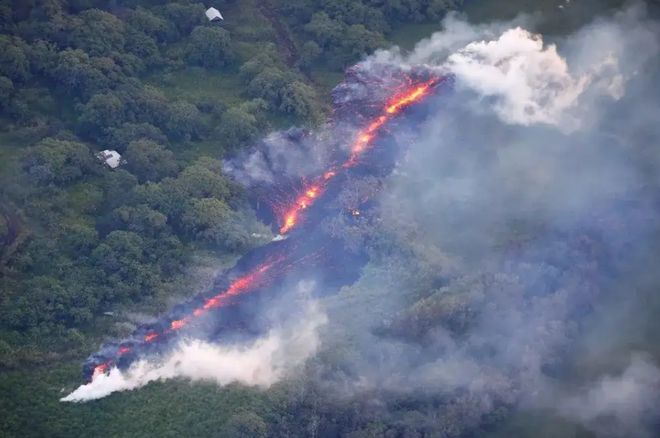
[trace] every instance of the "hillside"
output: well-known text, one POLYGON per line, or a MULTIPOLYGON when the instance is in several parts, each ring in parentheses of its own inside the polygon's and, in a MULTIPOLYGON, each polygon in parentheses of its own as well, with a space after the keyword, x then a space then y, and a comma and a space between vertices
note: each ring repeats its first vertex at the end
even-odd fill
MULTIPOLYGON (((0 436, 222 436, 222 437, 656 436, 658 417, 650 411, 659 398, 657 312, 659 6, 652 1, 214 0, 0 0, 0 436), (258 270, 278 266, 290 276, 273 286, 273 296, 247 298, 217 318, 235 325, 237 347, 219 352, 200 343, 200 356, 237 358, 228 368, 269 371, 270 360, 302 354, 295 341, 312 339, 315 348, 294 366, 275 367, 268 385, 249 377, 213 381, 194 372, 169 371, 77 404, 59 401, 82 385, 81 364, 101 346, 140 336, 218 286, 262 262, 258 270), (286 195, 306 222, 290 238, 286 226, 286 195), (119 167, 98 158, 104 150, 122 155, 119 167), (204 13, 209 5, 221 10, 224 21, 209 21, 204 13), (276 243, 294 256, 273 254, 258 258, 276 243), (269 177, 254 183, 252 171, 269 177), (623 402, 614 393, 630 388, 623 402)), ((167 363, 169 352, 143 349, 167 363)), ((172 359, 175 368, 188 366, 185 357, 172 359)))

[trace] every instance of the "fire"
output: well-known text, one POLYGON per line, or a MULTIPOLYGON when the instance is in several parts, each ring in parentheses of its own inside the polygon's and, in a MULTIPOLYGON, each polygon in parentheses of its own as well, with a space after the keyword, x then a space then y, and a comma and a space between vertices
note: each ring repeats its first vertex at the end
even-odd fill
MULTIPOLYGON (((143 339, 145 343, 151 343, 157 340, 164 334, 179 330, 185 327, 211 309, 222 307, 229 303, 229 299, 239 295, 249 290, 262 285, 267 282, 268 278, 267 273, 273 266, 275 262, 272 261, 258 266, 252 271, 234 280, 225 291, 207 299, 201 306, 193 310, 191 314, 180 319, 171 321, 169 327, 162 332, 152 330, 145 335, 143 339)), ((112 364, 112 362, 106 362, 99 365, 95 368, 92 376, 92 380, 98 376, 107 372, 112 364)), ((116 356, 121 356, 131 351, 131 347, 125 346, 120 346, 116 356)), ((315 197, 318 192, 314 192, 315 197)))
POLYGON ((94 379, 100 375, 104 374, 108 371, 109 367, 109 363, 102 363, 94 368, 92 379, 94 379))
POLYGON ((439 81, 436 77, 425 82, 410 87, 390 99, 385 106, 381 114, 370 122, 366 127, 359 131, 350 149, 351 151, 349 158, 338 168, 334 166, 309 184, 305 184, 301 193, 288 207, 282 209, 281 222, 279 233, 283 235, 287 233, 297 225, 299 221, 300 213, 311 206, 324 190, 326 186, 337 174, 337 170, 341 168, 346 169, 356 165, 360 157, 371 145, 383 126, 403 110, 427 96, 434 85, 439 81))
POLYGON ((186 326, 190 320, 189 318, 182 318, 184 319, 176 320, 172 321, 170 326, 172 330, 178 330, 186 326))
POLYGON ((148 343, 152 342, 159 337, 159 334, 156 332, 152 332, 145 335, 144 340, 144 341, 148 343))
POLYGON ((436 81, 434 80, 429 83, 422 84, 416 87, 411 91, 407 92, 395 99, 386 107, 385 112, 389 114, 395 114, 399 112, 404 108, 416 102, 427 94, 431 86, 436 81))
MULTIPOLYGON (((225 291, 210 298, 205 301, 202 306, 193 310, 192 314, 180 319, 171 321, 170 326, 170 330, 179 330, 185 327, 196 318, 201 316, 211 309, 222 307, 229 302, 229 298, 234 297, 252 288, 263 284, 266 280, 265 273, 272 267, 273 263, 265 263, 256 268, 255 270, 233 281, 225 291)), ((155 332, 146 336, 158 336, 155 332)), ((145 336, 146 343, 152 340, 147 340, 145 336)))
POLYGON ((296 225, 300 211, 304 210, 311 206, 318 197, 319 197, 323 190, 325 182, 332 178, 335 173, 331 171, 329 171, 324 174, 323 179, 325 181, 319 181, 304 188, 304 191, 297 198, 295 202, 285 214, 284 217, 284 222, 280 229, 280 234, 285 234, 296 225))

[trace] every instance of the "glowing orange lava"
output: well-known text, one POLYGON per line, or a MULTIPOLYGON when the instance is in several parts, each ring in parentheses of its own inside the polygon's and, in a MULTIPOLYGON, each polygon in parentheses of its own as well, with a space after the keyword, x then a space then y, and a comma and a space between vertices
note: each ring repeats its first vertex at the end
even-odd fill
MULTIPOLYGON (((329 182, 343 169, 349 168, 357 164, 359 158, 372 144, 383 126, 401 111, 425 97, 439 80, 435 78, 428 81, 412 85, 389 100, 383 109, 381 114, 370 122, 367 126, 358 132, 350 149, 350 156, 341 166, 334 165, 320 176, 305 184, 299 194, 291 204, 282 210, 280 234, 285 234, 298 224, 299 217, 302 211, 310 207, 324 192, 329 182)), ((153 330, 147 333, 142 340, 146 343, 152 343, 170 332, 180 330, 210 310, 222 307, 230 303, 232 298, 266 284, 272 277, 268 272, 276 265, 276 273, 280 274, 301 260, 293 261, 284 264, 281 258, 260 265, 250 272, 234 280, 226 290, 205 300, 201 306, 194 309, 191 314, 180 319, 171 321, 169 327, 161 332, 153 330)), ((99 365, 94 368, 92 380, 98 376, 107 373, 115 361, 109 361, 99 365)), ((118 352, 118 357, 132 351, 130 347, 120 346, 118 352)), ((355 216, 361 215, 359 210, 355 210, 351 212, 355 216)))
POLYGON ((109 367, 109 363, 102 363, 94 368, 92 379, 96 378, 100 375, 105 374, 109 367))
POLYGON ((159 337, 159 334, 156 332, 152 332, 145 335, 144 340, 144 341, 148 343, 152 342, 159 337))
MULTIPOLYGON (((196 318, 201 316, 211 309, 222 307, 227 304, 230 298, 238 295, 252 288, 263 284, 266 279, 264 275, 271 267, 273 263, 267 263, 260 266, 252 272, 245 275, 234 280, 226 290, 219 294, 205 300, 202 306, 193 310, 192 314, 180 319, 171 321, 169 330, 175 331, 184 328, 196 318)), ((145 337, 145 342, 150 342, 158 336, 156 333, 146 335, 149 337, 154 336, 152 340, 145 337)))
POLYGON ((350 157, 340 166, 334 166, 319 177, 304 185, 300 195, 288 206, 282 209, 279 233, 283 235, 287 233, 298 224, 301 212, 310 207, 324 190, 329 181, 336 176, 339 170, 352 167, 357 164, 359 158, 371 145, 383 126, 403 110, 427 96, 434 85, 439 81, 436 77, 425 82, 412 85, 394 96, 387 102, 380 115, 374 119, 364 128, 358 132, 350 150, 350 157))

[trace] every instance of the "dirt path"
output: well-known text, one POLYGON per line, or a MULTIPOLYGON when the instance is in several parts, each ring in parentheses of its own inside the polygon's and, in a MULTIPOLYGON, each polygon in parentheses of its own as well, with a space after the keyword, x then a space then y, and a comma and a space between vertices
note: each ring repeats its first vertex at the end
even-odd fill
POLYGON ((276 33, 277 44, 282 52, 284 60, 291 66, 295 66, 299 57, 298 51, 287 29, 280 20, 271 0, 258 0, 258 7, 260 11, 269 21, 273 27, 276 33))
POLYGON ((6 205, 0 203, 0 213, 5 219, 8 231, 6 236, 2 239, 0 239, 0 276, 2 276, 5 265, 11 256, 26 238, 28 234, 24 228, 21 220, 18 214, 12 209, 6 205))

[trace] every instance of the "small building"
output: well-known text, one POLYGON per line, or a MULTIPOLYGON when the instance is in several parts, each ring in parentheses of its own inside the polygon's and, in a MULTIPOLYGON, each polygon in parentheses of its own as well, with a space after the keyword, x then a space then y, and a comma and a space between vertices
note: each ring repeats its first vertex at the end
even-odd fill
POLYGON ((96 157, 111 169, 115 169, 122 164, 122 160, 121 155, 117 151, 113 150, 105 150, 98 153, 96 157))
POLYGON ((213 22, 217 22, 225 19, 223 17, 219 10, 213 7, 208 8, 205 13, 209 21, 213 22))

